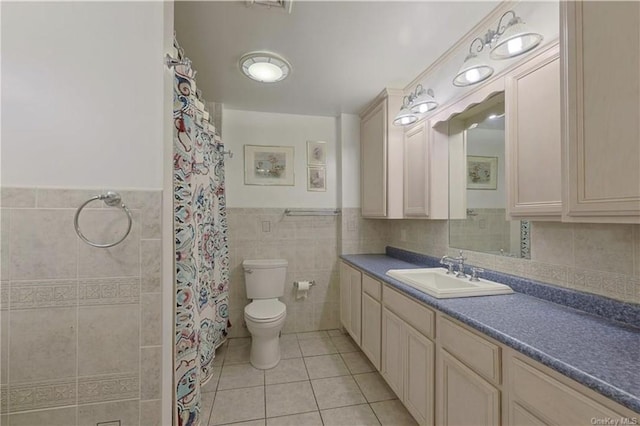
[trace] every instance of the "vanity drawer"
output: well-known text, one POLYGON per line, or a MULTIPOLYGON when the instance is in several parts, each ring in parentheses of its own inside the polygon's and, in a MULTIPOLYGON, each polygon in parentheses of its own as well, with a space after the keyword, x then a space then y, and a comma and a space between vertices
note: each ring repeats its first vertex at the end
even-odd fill
POLYGON ((416 302, 387 286, 383 286, 383 302, 386 307, 413 327, 425 336, 434 339, 435 313, 430 309, 416 302))
POLYGON ((479 374, 496 384, 500 384, 501 378, 501 350, 499 346, 490 342, 484 338, 456 324, 443 316, 439 316, 438 335, 442 347, 455 356, 460 360, 479 374))
POLYGON ((363 273, 362 281, 362 285, 363 291, 369 295, 376 300, 380 301, 382 297, 382 284, 377 280, 363 273))
POLYGON ((513 357, 510 364, 509 374, 510 404, 510 415, 513 419, 514 407, 521 405, 525 410, 539 418, 547 424, 572 425, 583 424, 587 425, 592 424, 594 419, 614 419, 629 418, 627 414, 622 411, 618 413, 602 405, 590 398, 555 379, 520 359, 513 357))

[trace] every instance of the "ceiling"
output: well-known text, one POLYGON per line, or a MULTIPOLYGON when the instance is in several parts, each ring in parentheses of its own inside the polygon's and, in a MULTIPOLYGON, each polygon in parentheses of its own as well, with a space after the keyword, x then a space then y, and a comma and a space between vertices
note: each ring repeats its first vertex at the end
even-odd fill
POLYGON ((244 1, 175 2, 175 27, 177 38, 198 72, 197 83, 207 101, 223 103, 225 108, 267 112, 336 116, 342 113, 357 113, 385 87, 402 89, 498 5, 498 1, 387 1, 307 1, 295 0, 290 15, 281 9, 258 6, 247 7, 244 1), (242 75, 237 61, 243 54, 255 50, 269 50, 284 56, 292 65, 293 71, 286 80, 271 84, 258 83, 242 75))

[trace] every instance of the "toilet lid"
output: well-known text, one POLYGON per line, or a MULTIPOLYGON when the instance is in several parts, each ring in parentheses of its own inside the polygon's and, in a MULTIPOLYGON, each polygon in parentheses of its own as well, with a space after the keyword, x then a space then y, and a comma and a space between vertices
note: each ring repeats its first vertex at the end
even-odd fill
POLYGON ((245 307, 245 314, 255 320, 261 321, 277 319, 286 313, 286 305, 276 299, 269 299, 267 300, 255 300, 245 307))

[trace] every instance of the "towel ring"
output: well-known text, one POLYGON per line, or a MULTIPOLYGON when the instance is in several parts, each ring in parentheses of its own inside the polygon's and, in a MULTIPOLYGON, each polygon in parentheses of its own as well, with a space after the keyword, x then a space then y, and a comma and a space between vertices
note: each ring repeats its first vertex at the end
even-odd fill
POLYGON ((77 210, 75 214, 74 221, 75 230, 78 236, 86 243, 94 247, 101 248, 106 248, 114 246, 122 242, 129 234, 132 226, 132 216, 130 211, 125 204, 121 202, 121 197, 117 192, 109 191, 108 192, 92 197, 83 203, 77 210), (99 244, 92 241, 85 237, 81 230, 78 222, 81 211, 86 205, 95 200, 103 200, 106 205, 112 207, 119 207, 124 210, 128 218, 128 227, 122 238, 115 242, 104 244, 99 244))

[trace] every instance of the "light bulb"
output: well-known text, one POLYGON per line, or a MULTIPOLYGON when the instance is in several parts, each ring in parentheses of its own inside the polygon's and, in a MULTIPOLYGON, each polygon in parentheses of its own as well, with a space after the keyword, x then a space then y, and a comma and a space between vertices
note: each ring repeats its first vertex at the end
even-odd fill
POLYGON ((469 82, 475 82, 479 80, 480 78, 480 73, 477 68, 473 68, 465 72, 465 79, 469 82))
POLYGON ((509 54, 511 55, 516 54, 522 51, 523 47, 523 44, 522 37, 517 37, 512 39, 507 42, 507 49, 509 54))
POLYGON ((278 80, 282 77, 283 73, 282 69, 275 64, 262 62, 251 64, 248 68, 249 73, 254 79, 265 82, 274 82, 278 80))
POLYGON ((401 118, 401 124, 405 125, 406 124, 410 124, 411 120, 410 117, 405 117, 401 118))

